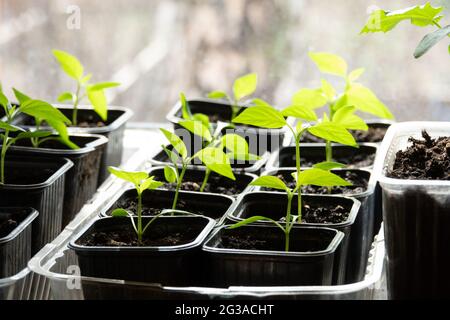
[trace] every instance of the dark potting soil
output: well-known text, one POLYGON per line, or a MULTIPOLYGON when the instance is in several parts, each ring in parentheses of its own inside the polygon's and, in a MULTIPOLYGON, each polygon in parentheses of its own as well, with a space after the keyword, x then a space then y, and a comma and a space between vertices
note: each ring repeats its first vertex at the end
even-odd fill
MULTIPOLYGON (((375 158, 375 154, 358 153, 348 156, 333 156, 333 161, 335 161, 346 165, 350 168, 355 168, 370 167, 374 162, 375 158)), ((318 162, 325 161, 321 158, 315 157, 307 157, 309 158, 300 157, 301 166, 306 167, 311 167, 318 162)), ((293 163, 295 163, 295 159, 293 163)))
POLYGON ((0 238, 5 237, 15 229, 18 225, 18 221, 17 221, 13 219, 10 218, 6 219, 0 220, 0 238))
MULTIPOLYGON (((230 196, 235 195, 242 193, 246 186, 239 185, 234 181, 229 179, 225 179, 218 177, 210 177, 205 187, 204 192, 216 193, 230 196)), ((185 181, 182 183, 181 190, 199 192, 202 184, 202 178, 197 180, 185 181)), ((174 191, 176 190, 176 183, 165 183, 163 187, 169 190, 174 191)))
POLYGON ((302 223, 312 223, 331 224, 343 222, 347 219, 349 215, 349 211, 341 205, 333 205, 323 204, 319 207, 314 207, 306 203, 303 205, 302 216, 302 223))
MULTIPOLYGON (((165 208, 158 208, 150 207, 144 203, 143 202, 142 211, 142 215, 145 216, 153 216, 159 214, 164 209, 171 209, 170 205, 165 208)), ((191 207, 188 209, 186 204, 183 200, 179 199, 177 203, 177 210, 183 210, 191 212, 191 213, 200 215, 204 215, 208 216, 207 212, 200 210, 196 210, 191 207)), ((135 200, 127 199, 127 200, 120 204, 120 208, 122 208, 126 210, 134 213, 136 212, 137 204, 137 200, 135 200)))
MULTIPOLYGON (((353 171, 334 172, 345 180, 351 182, 353 186, 339 186, 331 188, 331 194, 357 194, 365 192, 367 189, 368 183, 368 179, 360 175, 353 171)), ((328 194, 328 188, 317 186, 309 185, 302 187, 302 194, 328 194)), ((287 184, 289 188, 293 189, 296 187, 296 183, 294 179, 290 173, 286 173, 282 174, 277 174, 277 177, 287 184)), ((265 188, 262 190, 269 191, 278 191, 270 188, 265 188)))
MULTIPOLYGON (((78 112, 77 122, 78 122, 76 126, 72 125, 69 125, 69 127, 91 128, 101 127, 105 127, 107 125, 105 122, 101 121, 96 121, 94 115, 89 115, 81 113, 80 114, 80 109, 78 112)), ((35 126, 35 119, 33 118, 27 118, 24 122, 25 125, 30 126, 35 126)), ((43 120, 42 126, 48 126, 48 124, 44 121, 43 120)))
MULTIPOLYGON (((351 130, 351 132, 357 142, 381 142, 386 134, 387 128, 381 127, 369 127, 368 131, 355 130, 351 130)), ((301 142, 308 143, 323 143, 324 140, 306 132, 301 138, 301 142)))
POLYGON ((181 231, 167 233, 161 228, 155 227, 152 231, 152 225, 145 233, 141 243, 139 245, 134 229, 128 225, 123 227, 123 229, 119 230, 96 231, 91 233, 78 240, 77 244, 85 246, 166 246, 172 246, 185 244, 194 241, 198 235, 200 229, 187 227, 181 231))
POLYGON ((425 130, 422 133, 423 140, 410 137, 408 141, 412 144, 403 151, 401 150, 397 152, 393 168, 388 172, 388 176, 393 178, 404 179, 444 180, 450 180, 450 137, 445 137, 431 138, 425 130))

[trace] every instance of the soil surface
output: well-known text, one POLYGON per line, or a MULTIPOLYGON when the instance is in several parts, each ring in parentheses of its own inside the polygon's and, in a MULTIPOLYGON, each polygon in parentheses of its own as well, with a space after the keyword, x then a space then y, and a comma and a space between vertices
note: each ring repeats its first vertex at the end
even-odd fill
MULTIPOLYGON (((350 186, 339 186, 331 188, 331 194, 357 194, 365 192, 367 189, 368 184, 368 180, 365 176, 359 175, 353 171, 337 171, 333 173, 335 173, 341 177, 345 180, 350 182, 354 185, 350 186)), ((328 194, 328 188, 324 187, 308 185, 302 187, 302 194, 328 194)), ((285 173, 281 174, 277 174, 277 177, 287 184, 289 188, 293 189, 296 187, 296 183, 294 179, 290 173, 285 173)), ((267 188, 263 188, 263 190, 268 191, 276 191, 278 190, 267 188)))
POLYGON ((450 137, 445 137, 431 138, 426 131, 422 131, 422 135, 423 139, 415 139, 410 137, 408 141, 412 144, 406 150, 397 152, 395 161, 392 170, 388 172, 388 176, 400 179, 444 180, 450 180, 450 137))
MULTIPOLYGON (((187 209, 187 204, 180 198, 177 203, 177 210, 183 210, 188 211, 194 214, 209 216, 212 216, 206 212, 201 210, 197 210, 191 206, 187 209)), ((164 208, 159 208, 149 207, 147 204, 143 203, 142 210, 142 216, 151 216, 159 214, 164 209, 171 209, 171 206, 169 205, 164 208)), ((137 200, 131 199, 127 199, 126 201, 120 204, 120 208, 127 210, 134 213, 136 212, 137 204, 137 200)))
POLYGON ((15 229, 18 225, 18 221, 17 221, 13 219, 3 219, 5 220, 0 220, 0 238, 5 237, 15 229))
MULTIPOLYGON (((108 124, 102 121, 97 121, 95 116, 93 115, 89 115, 81 113, 80 114, 80 109, 78 112, 78 123, 76 126, 72 125, 67 125, 70 127, 91 128, 104 127, 108 124)), ((27 120, 23 123, 28 126, 35 126, 35 119, 30 117, 30 118, 25 119, 27 120)), ((46 127, 44 126, 48 126, 48 124, 44 121, 43 121, 41 126, 46 127)), ((69 119, 72 119, 70 115, 69 119)))
MULTIPOLYGON (((351 130, 351 132, 357 142, 381 142, 386 134, 387 128, 381 127, 370 127, 367 131, 355 130, 351 130)), ((312 135, 307 132, 307 133, 302 136, 301 142, 310 143, 321 143, 326 142, 322 139, 312 135)))
POLYGON ((302 223, 317 223, 328 224, 339 223, 344 221, 348 218, 349 214, 349 210, 340 205, 336 205, 322 204, 321 207, 314 207, 306 203, 303 207, 302 214, 302 223))
MULTIPOLYGON (((232 180, 226 178, 227 182, 226 180, 219 177, 209 177, 208 181, 205 187, 204 192, 216 193, 226 195, 233 196, 242 193, 246 186, 239 184, 232 180)), ((194 180, 189 178, 189 181, 185 181, 182 183, 181 190, 190 191, 194 191, 199 192, 203 181, 202 179, 194 180)), ((176 189, 176 183, 165 183, 163 187, 168 190, 175 191, 176 189)))
MULTIPOLYGON (((350 168, 358 168, 369 167, 373 165, 375 158, 375 154, 355 153, 356 154, 345 156, 333 156, 333 161, 335 161, 346 165, 350 168)), ((307 158, 301 157, 301 167, 311 167, 315 164, 319 162, 324 161, 323 157, 309 157, 307 158)), ((292 167, 295 167, 295 160, 294 158, 292 167)), ((285 167, 282 164, 281 167, 285 167)))

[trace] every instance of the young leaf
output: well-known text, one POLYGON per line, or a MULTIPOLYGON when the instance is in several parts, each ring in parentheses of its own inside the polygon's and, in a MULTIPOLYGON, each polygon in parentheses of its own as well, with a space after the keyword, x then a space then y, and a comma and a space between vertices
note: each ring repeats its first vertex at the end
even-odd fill
POLYGON ((64 72, 69 76, 73 78, 78 81, 82 80, 84 70, 82 65, 76 57, 66 52, 58 50, 52 50, 53 54, 59 63, 64 72))
POLYGON ((1 121, 0 122, 0 129, 5 130, 7 130, 11 132, 24 131, 26 131, 20 127, 14 125, 1 121))
POLYGON ((19 111, 21 112, 40 119, 50 121, 57 121, 65 123, 71 123, 69 119, 60 111, 54 107, 50 104, 46 102, 38 100, 27 100, 19 107, 19 111))
POLYGON ((347 165, 336 162, 329 162, 325 161, 313 165, 313 169, 314 168, 325 170, 327 171, 338 168, 345 168, 346 166, 347 165))
POLYGON ((421 57, 424 54, 432 47, 442 39, 448 35, 450 34, 450 25, 447 25, 447 26, 428 34, 424 37, 416 48, 414 53, 414 57, 417 58, 421 57))
POLYGON ((120 86, 120 83, 116 82, 101 82, 99 83, 93 84, 88 87, 89 89, 94 91, 98 90, 102 90, 115 87, 120 86))
POLYGON ((221 141, 224 146, 231 152, 234 154, 244 154, 242 155, 248 154, 248 144, 246 140, 242 137, 236 134, 227 134, 223 136, 222 135, 221 141))
POLYGON ((209 129, 210 127, 209 117, 206 115, 201 113, 197 113, 192 116, 192 119, 196 121, 200 121, 205 127, 209 129))
POLYGON ((83 85, 86 85, 91 78, 92 76, 92 74, 88 74, 85 76, 83 76, 81 80, 80 79, 80 83, 83 85))
POLYGON ((9 101, 7 97, 6 97, 2 91, 0 91, 0 105, 1 105, 5 108, 9 105, 9 101))
POLYGON ((261 159, 261 157, 257 155, 250 153, 246 153, 244 154, 240 153, 228 152, 226 154, 229 159, 231 159, 243 161, 256 161, 261 159))
POLYGON ((307 129, 310 133, 322 139, 339 143, 346 145, 353 146, 357 147, 358 146, 354 138, 344 127, 339 125, 332 122, 321 122, 307 129))
POLYGON ((334 87, 326 80, 325 79, 321 79, 321 85, 322 83, 321 89, 323 93, 326 97, 328 101, 330 101, 334 100, 336 93, 336 91, 334 87))
POLYGON ((195 156, 200 159, 205 166, 209 169, 219 174, 232 180, 236 180, 234 175, 230 164, 229 159, 225 153, 219 148, 208 147, 199 151, 195 156))
POLYGON ((328 171, 316 168, 314 168, 303 171, 297 176, 295 171, 296 179, 300 185, 313 185, 326 187, 339 186, 351 186, 351 183, 343 179, 337 175, 328 171))
POLYGON ((262 106, 269 107, 273 108, 269 103, 262 99, 256 98, 255 97, 252 101, 252 105, 255 106, 262 106))
POLYGON ((313 61, 319 69, 322 72, 344 77, 347 75, 347 64, 345 60, 339 56, 334 54, 323 52, 316 52, 318 53, 309 52, 309 56, 313 61))
POLYGON ((109 172, 115 176, 121 179, 131 183, 135 185, 136 189, 140 185, 142 181, 148 178, 148 174, 145 172, 137 172, 121 170, 122 169, 118 168, 110 166, 111 167, 108 167, 109 172))
POLYGON ((76 149, 80 148, 77 145, 70 141, 70 139, 66 125, 62 122, 57 120, 51 119, 46 119, 47 123, 54 129, 57 131, 60 137, 61 142, 68 146, 68 147, 72 149, 76 149))
POLYGON ((128 211, 124 209, 120 208, 117 208, 111 212, 111 216, 116 217, 125 217, 132 216, 132 214, 128 211))
POLYGON ((225 92, 221 91, 213 91, 209 93, 208 93, 207 97, 213 99, 222 99, 227 97, 227 94, 225 92))
POLYGON ((169 142, 173 147, 180 155, 183 159, 187 159, 187 149, 183 141, 177 136, 169 131, 165 129, 161 128, 160 130, 164 135, 169 142))
POLYGON ((303 88, 296 92, 292 98, 292 105, 298 105, 303 106, 310 109, 314 109, 319 108, 323 106, 327 103, 327 97, 323 93, 322 89, 315 89, 303 88))
POLYGON ((227 227, 227 229, 234 229, 250 224, 254 222, 261 221, 270 221, 277 225, 278 226, 284 231, 284 230, 279 223, 274 220, 273 219, 262 216, 254 216, 241 221, 227 227))
POLYGON ((332 121, 342 126, 347 129, 354 130, 368 130, 368 127, 364 120, 358 116, 353 113, 357 110, 354 106, 346 106, 338 109, 335 113, 333 117, 332 121))
POLYGON ((376 10, 371 13, 366 24, 363 28, 360 33, 387 32, 393 29, 400 21, 409 20, 414 25, 422 27, 435 24, 443 17, 438 14, 442 11, 442 7, 432 7, 428 1, 426 4, 411 7, 404 9, 393 11, 376 10))
POLYGON ((254 186, 258 186, 280 190, 290 192, 290 190, 286 185, 280 178, 273 176, 261 176, 255 180, 250 183, 250 185, 254 186))
POLYGON ((139 189, 138 191, 139 193, 143 193, 146 190, 153 190, 158 188, 163 185, 163 183, 158 181, 156 181, 154 180, 154 176, 150 177, 149 177, 142 181, 138 188, 139 189))
POLYGON ((176 168, 169 166, 165 166, 164 169, 164 174, 165 178, 168 183, 174 183, 176 182, 178 178, 177 178, 178 176, 176 168))
POLYGON ((309 121, 317 121, 317 116, 313 109, 308 108, 301 105, 292 105, 282 110, 283 117, 284 116, 291 116, 296 118, 303 119, 309 121))
POLYGON ((177 153, 172 150, 168 149, 166 146, 162 145, 161 146, 162 148, 168 157, 169 160, 175 165, 177 164, 178 160, 179 157, 177 153))
POLYGON ((348 79, 350 82, 354 82, 355 81, 364 73, 365 69, 363 68, 359 68, 350 72, 349 76, 348 74, 348 79))
POLYGON ((103 121, 106 121, 108 112, 107 107, 107 101, 106 96, 103 89, 98 89, 100 90, 93 89, 93 87, 88 87, 87 90, 87 95, 89 100, 93 107, 95 112, 100 116, 103 121))
POLYGON ((74 97, 74 95, 70 92, 65 92, 63 93, 59 96, 57 100, 58 102, 73 101, 74 97))
POLYGON ((256 89, 257 85, 257 76, 255 73, 251 73, 243 76, 235 80, 234 84, 233 85, 233 90, 234 96, 236 101, 238 101, 245 97, 250 95, 253 94, 256 89))
POLYGON ((286 121, 283 114, 274 108, 265 106, 258 106, 254 107, 248 107, 236 117, 233 120, 234 123, 240 123, 259 127, 268 128, 281 128, 286 125, 286 121))
POLYGON ((184 93, 180 93, 180 97, 182 112, 182 117, 183 119, 188 120, 192 119, 192 114, 186 98, 184 93))
POLYGON ((209 141, 208 142, 212 140, 212 137, 209 128, 204 125, 201 121, 189 120, 184 120, 177 123, 192 133, 201 137, 207 141, 209 141))
POLYGON ((23 139, 38 138, 43 138, 52 135, 52 132, 46 131, 28 131, 26 132, 20 132, 17 136, 13 138, 15 141, 23 139))
POLYGON ((25 102, 29 100, 31 100, 31 98, 18 90, 14 88, 13 87, 13 91, 16 98, 19 104, 23 104, 25 102))

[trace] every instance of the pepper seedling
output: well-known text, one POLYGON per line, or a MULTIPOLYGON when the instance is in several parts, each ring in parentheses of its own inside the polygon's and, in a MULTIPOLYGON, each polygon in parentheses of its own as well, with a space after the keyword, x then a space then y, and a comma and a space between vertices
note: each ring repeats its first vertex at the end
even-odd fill
POLYGON ((84 74, 84 68, 80 61, 74 56, 66 52, 58 50, 53 50, 53 55, 57 60, 62 70, 70 77, 76 81, 76 88, 75 92, 63 92, 58 98, 59 102, 71 101, 73 103, 72 124, 77 127, 78 123, 78 107, 82 100, 87 96, 95 111, 103 121, 107 121, 108 113, 107 101, 104 89, 116 87, 120 85, 118 82, 102 82, 90 84, 89 82, 93 74, 84 74))
POLYGON ((232 112, 230 121, 235 118, 239 112, 241 108, 239 105, 243 98, 249 97, 251 95, 256 91, 257 85, 257 73, 250 73, 238 78, 234 81, 232 89, 233 93, 232 97, 223 91, 213 91, 208 94, 208 97, 214 99, 227 99, 231 107, 232 112))
POLYGON ((71 122, 61 112, 48 103, 43 101, 30 99, 17 90, 13 89, 17 99, 22 102, 19 106, 12 105, 0 87, 0 104, 5 113, 5 121, 0 121, 0 138, 2 142, 0 160, 0 184, 5 184, 5 165, 7 150, 18 141, 24 139, 31 139, 32 143, 36 147, 43 142, 49 139, 57 139, 74 149, 78 148, 75 144, 71 142, 67 133, 65 124, 71 122), (58 138, 50 136, 53 132, 40 130, 32 131, 26 131, 22 128, 13 124, 15 119, 22 113, 26 114, 40 120, 49 123, 60 135, 58 138))
POLYGON ((302 223, 302 207, 301 192, 298 192, 304 185, 313 185, 329 187, 336 186, 349 186, 351 184, 340 177, 328 171, 317 168, 314 168, 301 171, 298 175, 296 171, 292 173, 297 182, 296 187, 293 189, 289 188, 280 178, 273 176, 262 176, 253 181, 250 185, 276 189, 285 191, 287 195, 287 207, 284 225, 279 221, 263 216, 253 216, 228 227, 229 229, 233 229, 241 227, 257 221, 268 221, 274 224, 282 230, 285 235, 285 251, 289 252, 290 233, 296 222, 302 223), (292 200, 296 191, 298 194, 298 215, 293 215, 291 211, 292 200))
POLYGON ((111 214, 114 217, 130 217, 131 222, 138 239, 138 245, 142 244, 142 239, 149 226, 159 217, 167 213, 163 211, 159 214, 155 216, 143 227, 142 210, 142 195, 145 190, 154 190, 161 186, 163 182, 155 181, 153 176, 150 177, 147 172, 135 172, 125 171, 115 167, 108 167, 109 172, 118 178, 133 184, 136 190, 138 203, 137 204, 136 212, 137 224, 135 223, 133 213, 122 208, 115 209, 111 214))

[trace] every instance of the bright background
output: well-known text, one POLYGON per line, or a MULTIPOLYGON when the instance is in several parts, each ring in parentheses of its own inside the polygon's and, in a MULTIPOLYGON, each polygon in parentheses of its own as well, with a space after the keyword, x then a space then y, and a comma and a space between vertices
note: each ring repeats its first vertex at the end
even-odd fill
MULTIPOLYGON (((384 9, 398 9, 426 1, 304 0, 123 0, 0 0, 0 79, 7 94, 11 96, 9 88, 13 86, 34 97, 54 102, 59 93, 73 88, 73 84, 59 69, 51 54, 53 48, 65 50, 77 56, 85 66, 85 70, 94 74, 94 81, 115 80, 123 84, 109 96, 111 104, 131 107, 136 113, 134 121, 165 121, 165 115, 178 99, 179 92, 183 91, 191 98, 201 96, 213 89, 230 90, 232 79, 252 70, 260 75, 257 95, 281 106, 286 105, 295 91, 302 87, 318 87, 320 80, 319 73, 307 56, 308 50, 333 52, 341 55, 349 62, 350 68, 365 67, 366 72, 360 81, 372 89, 392 110, 398 120, 450 120, 450 57, 447 50, 448 42, 444 40, 418 61, 412 57, 415 46, 425 34, 434 28, 419 29, 405 22, 388 34, 358 35, 366 20, 368 8, 375 4, 384 9), (65 12, 70 5, 78 5, 81 13, 81 29, 69 30, 66 25, 69 15, 65 12)), ((431 3, 449 6, 449 0, 440 0, 431 3)), ((447 8, 444 24, 450 23, 450 14, 447 8)), ((337 78, 329 77, 334 83, 337 78)))

